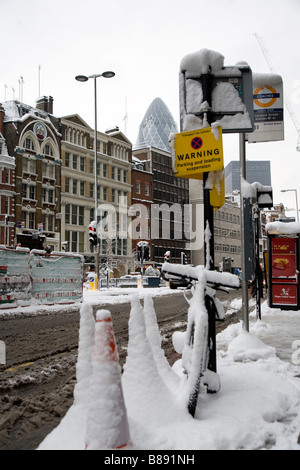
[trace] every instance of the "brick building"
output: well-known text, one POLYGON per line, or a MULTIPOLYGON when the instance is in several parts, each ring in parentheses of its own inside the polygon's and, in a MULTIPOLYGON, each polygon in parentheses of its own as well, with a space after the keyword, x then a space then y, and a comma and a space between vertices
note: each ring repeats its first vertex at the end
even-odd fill
POLYGON ((3 135, 4 130, 3 125, 5 112, 3 107, 0 103, 0 245, 12 246, 14 245, 15 217, 14 201, 15 193, 15 158, 9 155, 5 139, 3 135))
POLYGON ((141 240, 148 241, 150 250, 150 259, 153 259, 151 232, 151 211, 153 199, 153 174, 150 170, 150 161, 142 161, 133 157, 132 182, 132 198, 131 205, 132 210, 131 212, 133 217, 131 225, 132 229, 132 234, 131 232, 133 254, 136 256, 137 250, 137 243, 141 240))
POLYGON ((11 216, 14 217, 15 238, 14 242, 30 248, 42 248, 48 245, 53 249, 59 249, 60 220, 56 217, 60 210, 60 195, 61 189, 60 178, 61 170, 60 147, 60 120, 53 116, 53 97, 44 97, 39 100, 34 108, 14 100, 3 103, 5 113, 3 121, 3 135, 6 141, 8 154, 15 159, 15 181, 11 180, 11 184, 15 183, 15 211, 11 208, 11 216))
POLYGON ((172 170, 171 153, 154 147, 147 147, 134 150, 132 155, 142 162, 149 161, 149 171, 153 174, 152 185, 152 193, 153 203, 151 207, 151 245, 152 260, 158 263, 164 262, 164 257, 166 252, 170 251, 171 261, 174 263, 180 263, 182 251, 186 254, 189 262, 190 256, 189 250, 185 248, 189 240, 190 226, 185 211, 185 205, 189 205, 189 183, 187 179, 179 178, 175 177, 172 170))

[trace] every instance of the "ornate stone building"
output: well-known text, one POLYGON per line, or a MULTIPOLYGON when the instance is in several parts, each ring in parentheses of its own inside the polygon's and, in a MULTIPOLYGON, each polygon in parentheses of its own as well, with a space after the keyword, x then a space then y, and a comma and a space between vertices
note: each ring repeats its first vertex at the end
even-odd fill
MULTIPOLYGON (((42 248, 48 246, 53 250, 59 250, 60 219, 56 217, 60 212, 60 195, 61 189, 60 176, 61 172, 60 143, 61 137, 60 120, 53 116, 53 97, 44 97, 39 100, 34 108, 14 100, 3 103, 5 113, 3 121, 3 132, 6 142, 8 154, 15 159, 15 213, 10 207, 11 215, 14 219, 15 238, 14 243, 31 248, 42 248)), ((13 245, 11 238, 8 244, 13 245)))
MULTIPOLYGON (((95 209, 95 173, 94 130, 77 114, 61 117, 62 133, 61 153, 62 161, 62 185, 61 200, 62 216, 61 243, 66 250, 80 253, 85 256, 86 269, 89 270, 94 264, 95 247, 90 244, 88 226, 91 221, 96 220, 95 209)), ((132 250, 127 231, 131 219, 128 214, 128 210, 131 204, 131 187, 132 147, 131 143, 119 129, 115 128, 105 133, 97 132, 97 185, 98 221, 107 222, 108 213, 113 213, 112 225, 108 224, 107 230, 103 230, 99 242, 100 261, 109 259, 110 268, 114 275, 118 276, 126 274, 133 269, 132 250)))

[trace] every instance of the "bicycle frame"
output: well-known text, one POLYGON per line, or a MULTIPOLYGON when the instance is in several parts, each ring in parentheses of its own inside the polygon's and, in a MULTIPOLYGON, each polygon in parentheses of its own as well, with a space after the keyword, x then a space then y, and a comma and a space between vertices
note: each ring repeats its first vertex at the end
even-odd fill
POLYGON ((203 383, 207 388, 207 392, 212 393, 219 391, 220 387, 220 381, 217 374, 216 353, 216 337, 215 320, 224 320, 224 311, 221 302, 215 297, 216 289, 224 290, 228 292, 227 288, 240 288, 240 281, 238 277, 229 273, 221 273, 209 271, 202 266, 195 267, 164 263, 162 266, 162 277, 167 280, 171 278, 177 277, 189 282, 193 289, 191 299, 186 299, 189 304, 188 315, 188 319, 185 344, 182 354, 182 363, 184 371, 187 375, 186 388, 186 393, 187 407, 190 414, 194 417, 196 410, 201 383, 203 377, 203 383))

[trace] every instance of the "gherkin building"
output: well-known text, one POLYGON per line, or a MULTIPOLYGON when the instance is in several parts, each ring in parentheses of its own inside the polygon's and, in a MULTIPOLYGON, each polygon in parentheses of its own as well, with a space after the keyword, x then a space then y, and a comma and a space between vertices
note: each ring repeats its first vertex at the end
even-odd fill
POLYGON ((152 102, 147 110, 141 123, 139 129, 138 137, 136 142, 135 149, 145 148, 150 146, 170 153, 169 138, 171 133, 178 133, 177 126, 172 115, 162 99, 156 97, 152 102))

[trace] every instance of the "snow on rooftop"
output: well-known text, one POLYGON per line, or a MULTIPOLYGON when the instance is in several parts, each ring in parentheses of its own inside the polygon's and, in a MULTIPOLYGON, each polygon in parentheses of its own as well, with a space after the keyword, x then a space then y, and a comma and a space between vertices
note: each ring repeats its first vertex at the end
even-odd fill
POLYGON ((47 113, 40 109, 26 105, 15 100, 10 100, 12 101, 8 101, 1 103, 5 111, 4 122, 19 121, 23 121, 27 119, 28 115, 31 115, 40 119, 51 122, 49 117, 47 113))

